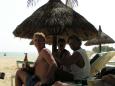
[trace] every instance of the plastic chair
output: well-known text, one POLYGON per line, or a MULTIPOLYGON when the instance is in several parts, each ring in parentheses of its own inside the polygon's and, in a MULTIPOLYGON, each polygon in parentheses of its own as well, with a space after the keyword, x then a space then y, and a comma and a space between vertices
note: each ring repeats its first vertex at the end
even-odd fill
POLYGON ((107 52, 99 53, 98 52, 99 56, 96 60, 95 58, 95 61, 91 63, 91 75, 95 75, 99 72, 100 72, 103 67, 105 67, 105 66, 110 59, 114 56, 115 56, 115 52, 114 51, 111 51, 107 52))
MULTIPOLYGON (((22 67, 23 61, 18 60, 17 62, 16 60, 17 67, 18 69, 22 67)), ((11 77, 11 86, 14 86, 13 81, 14 77, 15 79, 15 74, 12 74, 11 77)), ((32 66, 34 65, 34 62, 30 61, 28 61, 29 65, 32 66)))

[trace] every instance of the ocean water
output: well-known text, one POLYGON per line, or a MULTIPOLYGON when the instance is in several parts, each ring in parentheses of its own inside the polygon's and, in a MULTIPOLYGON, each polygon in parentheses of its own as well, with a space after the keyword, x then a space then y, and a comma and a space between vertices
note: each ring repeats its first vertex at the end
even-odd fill
MULTIPOLYGON (((6 57, 4 56, 8 57, 6 56, 11 57, 24 57, 25 56, 24 52, 0 52, 0 58, 2 56, 6 57)), ((38 54, 34 53, 30 53, 32 52, 28 53, 28 56, 32 57, 30 56, 34 57, 38 54)))
MULTIPOLYGON (((23 59, 25 56, 24 52, 0 52, 0 59, 1 57, 8 58, 10 57, 11 58, 18 58, 23 60, 23 59)), ((29 60, 35 60, 37 57, 37 53, 35 53, 29 52, 27 55, 29 60)))

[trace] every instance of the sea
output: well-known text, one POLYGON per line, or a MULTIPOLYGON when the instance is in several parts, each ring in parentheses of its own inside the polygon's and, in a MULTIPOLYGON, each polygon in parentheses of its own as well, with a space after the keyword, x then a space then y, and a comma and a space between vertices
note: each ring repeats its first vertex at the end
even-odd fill
MULTIPOLYGON (((4 56, 8 57, 6 56, 11 57, 24 57, 25 56, 24 52, 0 52, 0 58, 2 56, 6 57, 4 56)), ((33 57, 34 57, 38 54, 30 52, 29 51, 28 56, 33 57)))
MULTIPOLYGON (((8 57, 13 58, 18 58, 23 60, 23 59, 25 56, 24 52, 0 52, 0 58, 4 58, 2 57, 6 58, 10 58, 8 57)), ((37 57, 37 53, 29 52, 27 54, 28 59, 35 60, 37 57)))
MULTIPOLYGON (((0 58, 4 57, 5 58, 10 58, 8 57, 13 58, 17 58, 22 59, 26 56, 25 55, 24 53, 26 52, 0 52, 0 58)), ((38 57, 38 53, 30 52, 27 53, 28 58, 34 60, 38 57)), ((115 56, 109 61, 114 61, 115 63, 115 56)), ((89 53, 88 52, 88 54, 89 54, 89 53)), ((91 58, 91 55, 90 56, 91 58)))

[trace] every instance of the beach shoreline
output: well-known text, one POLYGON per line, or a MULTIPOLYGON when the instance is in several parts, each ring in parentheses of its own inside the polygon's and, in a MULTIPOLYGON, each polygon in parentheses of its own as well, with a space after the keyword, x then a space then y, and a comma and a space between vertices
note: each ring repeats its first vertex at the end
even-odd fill
MULTIPOLYGON (((17 57, 11 56, 10 56, 6 55, 8 56, 0 56, 0 72, 4 72, 5 74, 5 78, 4 79, 0 79, 0 86, 11 86, 11 76, 14 75, 15 75, 17 69, 18 69, 16 61, 23 61, 24 57, 16 56, 17 57)), ((28 56, 28 60, 31 61, 35 62, 33 61, 35 61, 37 57, 34 57, 28 56)), ((15 83, 14 81, 13 84, 15 83)), ((20 66, 21 68, 21 65, 20 66)), ((15 85, 14 84, 14 86, 15 86, 15 85)))
MULTIPOLYGON (((19 57, 21 58, 17 57, 5 56, 0 56, 0 72, 4 72, 5 74, 5 78, 4 79, 0 79, 0 86, 11 86, 11 76, 14 75, 15 75, 17 68, 16 61, 19 60, 23 60, 24 57, 19 57)), ((28 57, 29 61, 34 61, 37 59, 35 57, 33 58, 28 57)), ((115 63, 115 56, 109 61, 114 61, 115 63)), ((15 82, 12 83, 15 84, 15 82)), ((14 86, 15 86, 15 85, 14 84, 14 86)))

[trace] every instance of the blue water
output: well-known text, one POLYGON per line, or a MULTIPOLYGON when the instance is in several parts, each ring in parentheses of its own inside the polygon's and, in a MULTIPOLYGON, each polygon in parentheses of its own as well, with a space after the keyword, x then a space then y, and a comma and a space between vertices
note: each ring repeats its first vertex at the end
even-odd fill
MULTIPOLYGON (((13 58, 17 57, 15 58, 19 57, 20 58, 25 56, 24 52, 0 52, 0 57, 15 57, 13 58)), ((32 52, 28 53, 28 57, 37 57, 37 54, 35 53, 30 53, 32 52)))

